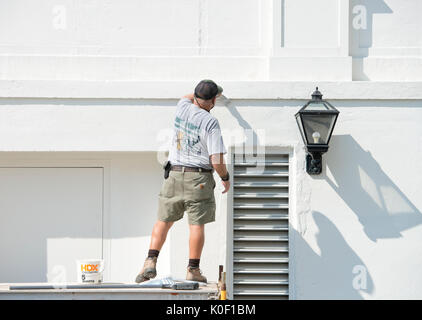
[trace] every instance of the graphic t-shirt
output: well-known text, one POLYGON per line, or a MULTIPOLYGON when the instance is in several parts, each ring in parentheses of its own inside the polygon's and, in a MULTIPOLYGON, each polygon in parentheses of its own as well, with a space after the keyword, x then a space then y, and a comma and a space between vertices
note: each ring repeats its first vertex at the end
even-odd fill
POLYGON ((180 165, 192 167, 201 167, 207 169, 213 169, 209 157, 214 154, 223 153, 227 153, 224 145, 218 120, 205 110, 191 103, 191 99, 183 98, 177 103, 176 115, 174 125, 174 133, 169 154, 169 160, 172 165, 180 165))

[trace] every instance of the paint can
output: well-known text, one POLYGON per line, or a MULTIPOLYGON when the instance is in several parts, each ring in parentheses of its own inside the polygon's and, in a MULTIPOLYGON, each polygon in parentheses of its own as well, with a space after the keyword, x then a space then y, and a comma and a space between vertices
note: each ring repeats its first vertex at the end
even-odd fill
POLYGON ((102 283, 103 279, 104 260, 100 259, 86 259, 82 260, 76 260, 77 268, 77 282, 80 283, 102 283))

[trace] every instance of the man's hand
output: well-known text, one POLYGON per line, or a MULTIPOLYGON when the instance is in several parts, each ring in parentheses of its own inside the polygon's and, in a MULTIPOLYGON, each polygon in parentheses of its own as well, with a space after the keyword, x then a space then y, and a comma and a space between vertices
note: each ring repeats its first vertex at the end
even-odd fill
POLYGON ((225 193, 230 189, 230 181, 221 181, 223 185, 224 189, 222 193, 224 194, 225 193))

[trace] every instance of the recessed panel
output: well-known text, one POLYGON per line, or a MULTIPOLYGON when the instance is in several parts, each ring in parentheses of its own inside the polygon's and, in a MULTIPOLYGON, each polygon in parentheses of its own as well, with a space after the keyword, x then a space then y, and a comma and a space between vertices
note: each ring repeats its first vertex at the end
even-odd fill
POLYGON ((210 47, 260 47, 260 34, 261 30, 260 25, 260 0, 210 0, 204 2, 208 4, 205 13, 207 17, 204 26, 208 30, 204 30, 205 44, 210 47))
POLYGON ((282 0, 282 44, 287 48, 335 48, 339 46, 339 5, 338 0, 282 0))
POLYGON ((76 259, 97 259, 102 257, 102 230, 103 168, 34 168, 29 167, 13 168, 0 168, 0 251, 1 255, 0 274, 0 282, 51 282, 76 281, 76 259))

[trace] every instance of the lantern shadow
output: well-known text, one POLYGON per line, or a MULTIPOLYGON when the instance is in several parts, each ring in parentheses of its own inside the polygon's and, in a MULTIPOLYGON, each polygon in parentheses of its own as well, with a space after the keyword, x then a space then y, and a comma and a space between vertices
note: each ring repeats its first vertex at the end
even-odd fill
POLYGON ((296 293, 300 299, 352 299, 357 300, 364 299, 363 292, 370 294, 373 292, 374 286, 372 279, 364 263, 351 247, 347 243, 342 235, 333 222, 331 222, 323 213, 316 211, 312 211, 312 217, 317 230, 315 237, 320 253, 315 251, 301 234, 292 227, 289 228, 294 246, 294 250, 292 253, 296 262, 294 269, 295 274, 299 277, 295 277, 296 293), (306 263, 301 263, 301 261, 306 261, 306 263))
POLYGON ((351 135, 337 135, 332 137, 330 147, 336 151, 325 154, 324 159, 334 179, 329 178, 324 172, 322 176, 357 216, 366 235, 373 241, 384 238, 397 238, 402 237, 401 232, 422 223, 422 214, 392 180, 387 175, 369 151, 365 151, 351 135))

